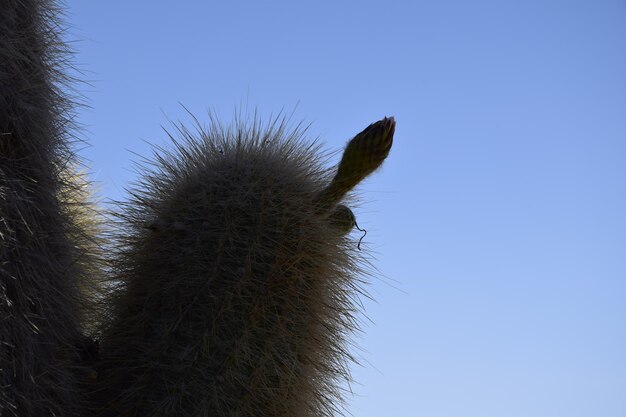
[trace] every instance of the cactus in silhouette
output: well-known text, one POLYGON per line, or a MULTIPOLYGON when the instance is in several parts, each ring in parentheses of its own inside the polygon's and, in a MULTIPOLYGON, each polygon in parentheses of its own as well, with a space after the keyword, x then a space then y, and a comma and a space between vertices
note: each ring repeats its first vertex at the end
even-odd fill
POLYGON ((99 214, 90 202, 89 184, 73 151, 73 115, 65 78, 67 51, 60 39, 55 0, 4 0, 0 5, 0 264, 0 415, 16 417, 79 416, 121 417, 140 416, 246 416, 283 417, 330 416, 343 410, 341 381, 349 378, 349 335, 358 328, 359 298, 362 292, 363 258, 349 232, 355 226, 351 189, 380 166, 390 151, 395 127, 393 117, 373 123, 348 143, 337 169, 325 168, 326 157, 316 142, 309 142, 300 128, 290 130, 282 118, 265 126, 258 120, 240 120, 227 128, 212 118, 210 126, 193 133, 180 125, 172 149, 157 149, 154 161, 145 165, 143 178, 117 213, 106 266, 102 268, 99 214))
POLYGON ((346 235, 355 219, 350 210, 339 202, 349 190, 381 164, 390 150, 394 128, 394 119, 383 119, 358 134, 348 145, 334 179, 331 171, 322 167, 317 146, 305 141, 299 131, 288 132, 280 122, 264 129, 257 123, 224 128, 215 122, 195 137, 184 127, 173 151, 160 151, 153 169, 148 169, 119 218, 118 233, 119 248, 114 261, 112 318, 103 331, 97 396, 103 416, 174 416, 201 415, 232 416, 329 416, 342 406, 338 381, 348 376, 349 355, 345 345, 346 337, 356 326, 354 302, 361 290, 356 274, 360 269, 355 243, 346 235))
POLYGON ((65 66, 67 51, 60 39, 54 2, 42 0, 2 0, 0 7, 0 416, 85 416, 82 387, 89 368, 83 365, 88 339, 82 334, 81 321, 88 314, 89 288, 88 272, 96 265, 92 261, 91 241, 83 226, 82 216, 89 216, 89 205, 85 204, 85 184, 68 172, 79 164, 72 149, 73 125, 72 103, 67 97, 65 66))

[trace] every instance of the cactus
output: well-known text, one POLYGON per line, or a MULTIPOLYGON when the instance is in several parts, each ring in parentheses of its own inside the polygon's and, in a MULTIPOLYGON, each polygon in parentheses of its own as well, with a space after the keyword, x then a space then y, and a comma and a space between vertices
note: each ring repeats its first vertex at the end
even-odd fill
POLYGON ((83 382, 90 369, 83 364, 87 339, 82 333, 81 316, 89 314, 87 288, 91 286, 87 272, 95 265, 92 261, 91 241, 80 219, 83 215, 89 216, 89 206, 85 204, 85 184, 68 173, 79 164, 72 149, 72 121, 71 102, 66 96, 64 64, 68 52, 60 39, 56 11, 53 2, 40 0, 3 0, 0 4, 0 148, 0 416, 85 416, 83 382))
POLYGON ((355 246, 347 235, 354 217, 348 208, 337 203, 357 182, 380 165, 389 152, 394 128, 393 119, 385 119, 369 127, 350 142, 334 179, 329 182, 331 171, 321 167, 318 147, 303 140, 301 131, 288 132, 281 122, 264 129, 257 123, 224 128, 215 122, 196 137, 182 127, 182 140, 177 140, 175 151, 160 151, 155 167, 147 171, 119 219, 117 241, 122 242, 113 260, 111 319, 103 331, 97 396, 103 416, 175 416, 198 415, 237 416, 331 416, 342 403, 337 381, 348 376, 348 355, 344 341, 356 325, 354 300, 361 290, 353 274, 360 270, 355 246))
POLYGON ((3 0, 0 10, 0 190, 0 414, 17 417, 76 416, 122 417, 139 416, 329 416, 343 411, 342 381, 349 378, 349 337, 358 327, 359 299, 367 263, 349 235, 356 218, 348 206, 354 201, 351 189, 382 165, 391 147, 396 122, 391 117, 372 124, 350 141, 336 170, 325 167, 326 158, 317 142, 308 141, 302 128, 289 129, 283 118, 264 126, 256 117, 251 123, 240 119, 226 128, 213 118, 207 128, 198 127, 195 133, 179 125, 172 149, 158 149, 126 203, 122 203, 113 223, 112 247, 104 269, 99 262, 101 224, 73 147, 72 103, 64 94, 66 48, 60 40, 55 0, 3 0), (98 336, 99 346, 90 339, 98 336))

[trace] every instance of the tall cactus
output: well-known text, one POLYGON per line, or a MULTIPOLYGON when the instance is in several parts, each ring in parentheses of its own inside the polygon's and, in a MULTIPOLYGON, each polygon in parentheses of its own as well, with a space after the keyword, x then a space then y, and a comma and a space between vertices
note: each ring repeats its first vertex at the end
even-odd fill
POLYGON ((74 180, 67 167, 76 167, 77 162, 72 149, 72 104, 66 96, 65 81, 66 46, 60 41, 55 2, 43 0, 1 0, 0 5, 0 415, 22 417, 85 416, 82 388, 88 368, 82 365, 86 340, 81 333, 81 315, 85 312, 86 290, 90 285, 84 272, 92 266, 86 249, 91 243, 78 217, 88 213, 89 207, 83 204, 86 194, 84 182, 74 180))
POLYGON ((337 381, 347 376, 349 355, 345 345, 346 337, 355 327, 356 300, 361 289, 356 274, 360 269, 355 243, 346 236, 354 216, 339 200, 356 184, 380 165, 390 150, 395 125, 393 119, 383 119, 364 130, 349 143, 335 177, 330 182, 332 171, 322 168, 316 146, 303 140, 300 132, 287 132, 283 123, 264 129, 257 123, 226 128, 214 123, 196 138, 184 128, 174 151, 161 151, 154 168, 148 171, 120 218, 118 227, 121 244, 114 262, 112 319, 103 332, 98 394, 102 416, 330 416, 342 405, 337 381))

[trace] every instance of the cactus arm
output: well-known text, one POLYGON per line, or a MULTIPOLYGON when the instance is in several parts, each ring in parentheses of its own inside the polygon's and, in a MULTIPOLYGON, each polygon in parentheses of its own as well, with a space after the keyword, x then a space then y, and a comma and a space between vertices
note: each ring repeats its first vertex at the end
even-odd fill
POLYGON ((335 176, 330 184, 319 196, 319 204, 323 207, 328 207, 335 204, 349 191, 365 178, 381 166, 388 155, 392 145, 395 128, 395 119, 390 116, 372 124, 354 137, 347 145, 340 162, 335 176))

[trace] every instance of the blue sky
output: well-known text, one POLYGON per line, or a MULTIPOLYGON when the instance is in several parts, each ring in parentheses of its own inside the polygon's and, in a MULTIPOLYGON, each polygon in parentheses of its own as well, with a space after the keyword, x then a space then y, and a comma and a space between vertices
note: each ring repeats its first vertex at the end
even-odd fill
POLYGON ((311 137, 319 136, 331 151, 341 149, 345 142, 368 124, 390 114, 397 118, 394 148, 383 169, 360 186, 366 203, 356 213, 360 225, 369 231, 365 241, 383 275, 369 287, 377 302, 366 302, 368 321, 358 340, 363 367, 354 367, 355 396, 349 399, 349 409, 356 417, 626 417, 626 60, 626 2, 622 0, 575 1, 478 1, 294 2, 121 1, 91 2, 70 0, 68 17, 78 65, 91 85, 78 86, 92 108, 79 110, 91 148, 84 150, 105 198, 124 199, 124 188, 135 176, 130 162, 150 153, 149 143, 167 144, 162 128, 170 119, 191 122, 179 103, 201 118, 210 109, 229 121, 236 106, 256 107, 264 118, 283 110, 311 123, 311 137))

